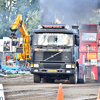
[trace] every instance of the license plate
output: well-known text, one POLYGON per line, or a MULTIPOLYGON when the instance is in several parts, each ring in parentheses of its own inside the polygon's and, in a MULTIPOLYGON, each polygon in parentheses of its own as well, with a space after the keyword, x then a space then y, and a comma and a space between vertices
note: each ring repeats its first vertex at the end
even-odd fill
POLYGON ((53 70, 49 69, 48 72, 57 72, 57 70, 53 70))
POLYGON ((57 49, 48 49, 48 51, 57 51, 57 49))

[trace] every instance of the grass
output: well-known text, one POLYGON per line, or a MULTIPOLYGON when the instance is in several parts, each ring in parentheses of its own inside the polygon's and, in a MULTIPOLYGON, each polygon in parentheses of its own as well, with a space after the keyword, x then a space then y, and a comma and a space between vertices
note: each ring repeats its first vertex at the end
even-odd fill
POLYGON ((32 75, 30 74, 7 74, 8 77, 12 77, 19 76, 28 75, 32 75))

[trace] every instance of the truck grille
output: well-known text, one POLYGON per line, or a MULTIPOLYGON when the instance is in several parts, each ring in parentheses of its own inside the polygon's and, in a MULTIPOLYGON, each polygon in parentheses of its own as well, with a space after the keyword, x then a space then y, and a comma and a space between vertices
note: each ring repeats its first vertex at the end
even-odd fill
POLYGON ((62 53, 56 52, 52 52, 46 51, 48 52, 36 52, 32 55, 34 55, 34 59, 33 57, 34 61, 38 61, 51 62, 57 62, 55 61, 60 62, 71 62, 72 60, 72 53, 70 52, 60 52, 62 53))
POLYGON ((44 68, 51 69, 60 69, 60 65, 56 64, 43 64, 44 68))

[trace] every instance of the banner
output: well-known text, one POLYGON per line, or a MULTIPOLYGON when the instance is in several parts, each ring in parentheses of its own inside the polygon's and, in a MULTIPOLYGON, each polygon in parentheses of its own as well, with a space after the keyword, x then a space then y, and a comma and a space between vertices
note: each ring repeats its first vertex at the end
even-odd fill
POLYGON ((87 60, 93 59, 97 59, 97 53, 87 53, 87 60))
POLYGON ((97 43, 82 43, 80 47, 80 52, 97 52, 97 43), (87 45, 90 45, 90 47, 85 46, 87 45))

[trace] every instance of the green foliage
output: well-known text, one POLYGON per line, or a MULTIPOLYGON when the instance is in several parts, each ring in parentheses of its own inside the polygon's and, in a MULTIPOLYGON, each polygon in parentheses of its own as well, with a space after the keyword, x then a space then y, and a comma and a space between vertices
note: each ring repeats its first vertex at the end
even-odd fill
MULTIPOLYGON (((10 27, 12 27, 12 23, 14 23, 15 16, 19 15, 17 14, 22 14, 23 20, 25 21, 25 25, 26 25, 28 31, 33 32, 34 29, 37 28, 38 25, 40 24, 39 21, 38 15, 39 11, 39 1, 37 0, 0 0, 0 38, 4 38, 2 37, 5 36, 9 37, 10 35, 10 27)), ((18 30, 17 32, 17 36, 21 36, 21 34, 18 30)))
POLYGON ((33 29, 35 29, 39 27, 37 26, 41 23, 40 22, 38 18, 38 11, 34 11, 34 12, 29 11, 28 14, 28 26, 27 24, 28 28, 28 31, 31 33, 33 33, 33 29), (30 26, 31 26, 31 27, 30 28, 30 26))
POLYGON ((6 6, 6 1, 4 0, 0 0, 0 12, 2 9, 3 11, 6 6))

